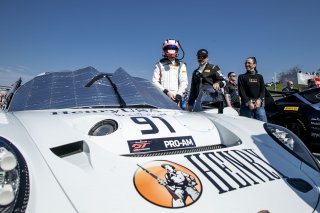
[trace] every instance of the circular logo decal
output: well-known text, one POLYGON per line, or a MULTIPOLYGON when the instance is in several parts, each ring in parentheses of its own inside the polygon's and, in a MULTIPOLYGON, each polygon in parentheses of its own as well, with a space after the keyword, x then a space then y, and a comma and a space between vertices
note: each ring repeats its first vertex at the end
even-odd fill
POLYGON ((152 161, 141 165, 137 163, 137 168, 136 172, 134 176, 134 184, 139 194, 147 200, 156 205, 169 208, 179 208, 188 206, 197 201, 200 196, 202 191, 202 187, 201 183, 199 179, 193 172, 186 168, 178 164, 168 161, 152 161))

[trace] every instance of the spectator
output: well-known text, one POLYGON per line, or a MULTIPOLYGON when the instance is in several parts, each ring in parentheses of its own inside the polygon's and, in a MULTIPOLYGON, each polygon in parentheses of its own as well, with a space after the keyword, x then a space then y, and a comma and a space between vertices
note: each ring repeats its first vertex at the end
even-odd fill
POLYGON ((314 79, 308 79, 307 84, 308 84, 308 88, 317 88, 317 87, 316 83, 314 79))
POLYGON ((320 87, 320 73, 317 73, 314 79, 315 81, 316 86, 319 87, 320 87))
POLYGON ((162 47, 163 53, 163 57, 155 66, 152 82, 171 99, 176 102, 179 106, 184 92, 187 90, 188 82, 186 64, 178 59, 177 60, 178 52, 180 47, 180 43, 173 39, 169 39, 164 42, 162 47))
POLYGON ((258 74, 257 68, 257 62, 255 57, 248 57, 245 63, 246 73, 239 75, 238 80, 238 85, 239 93, 241 100, 240 112, 240 116, 246 116, 244 117, 254 118, 262 121, 267 122, 266 112, 264 108, 265 90, 265 85, 264 80, 262 75, 258 74))
POLYGON ((240 99, 238 91, 238 86, 236 83, 236 78, 237 76, 235 72, 229 72, 228 75, 228 81, 225 88, 224 89, 224 94, 226 102, 226 104, 228 107, 232 107, 238 111, 239 113, 240 107, 240 99))
POLYGON ((282 92, 289 92, 294 91, 293 86, 293 82, 290 80, 287 81, 287 86, 282 89, 282 92))
POLYGON ((192 80, 188 102, 188 110, 190 111, 194 110, 195 111, 199 111, 206 107, 219 107, 219 113, 222 113, 223 107, 223 101, 224 97, 221 91, 221 88, 225 87, 226 83, 218 65, 210 64, 208 61, 208 51, 205 49, 200 49, 197 53, 197 57, 199 65, 197 69, 193 71, 192 80), (195 106, 193 106, 195 102, 195 106))

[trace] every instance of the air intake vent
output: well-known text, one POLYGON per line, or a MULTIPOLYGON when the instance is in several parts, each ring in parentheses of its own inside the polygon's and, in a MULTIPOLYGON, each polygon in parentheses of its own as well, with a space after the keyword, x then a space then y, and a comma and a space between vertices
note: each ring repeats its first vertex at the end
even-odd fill
POLYGON ((71 163, 85 170, 91 169, 93 168, 91 162, 90 154, 90 150, 87 143, 84 141, 77 141, 79 142, 75 142, 56 147, 50 149, 55 155, 61 158, 67 162, 71 163))
POLYGON ((56 147, 50 149, 54 154, 62 158, 79 153, 83 152, 84 148, 83 149, 84 142, 82 141, 78 141, 80 142, 76 142, 60 146, 56 147))

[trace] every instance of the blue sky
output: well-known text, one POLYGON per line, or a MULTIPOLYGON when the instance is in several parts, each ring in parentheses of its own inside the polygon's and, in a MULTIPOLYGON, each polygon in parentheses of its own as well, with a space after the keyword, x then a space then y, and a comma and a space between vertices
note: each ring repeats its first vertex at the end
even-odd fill
POLYGON ((189 78, 197 66, 195 54, 198 49, 205 48, 209 51, 210 62, 219 65, 224 75, 231 71, 238 73, 244 73, 244 60, 250 56, 256 56, 258 63, 258 70, 264 77, 266 82, 270 82, 275 74, 285 71, 298 65, 303 71, 314 71, 320 68, 320 0, 190 0, 186 1, 118 0, 0 0, 0 85, 8 85, 21 76, 25 82, 40 73, 67 70, 74 70, 90 66, 104 72, 112 72, 121 66, 132 75, 151 79, 155 63, 159 60, 162 54, 161 47, 165 39, 172 38, 179 40, 185 52, 184 60, 187 64, 189 78))

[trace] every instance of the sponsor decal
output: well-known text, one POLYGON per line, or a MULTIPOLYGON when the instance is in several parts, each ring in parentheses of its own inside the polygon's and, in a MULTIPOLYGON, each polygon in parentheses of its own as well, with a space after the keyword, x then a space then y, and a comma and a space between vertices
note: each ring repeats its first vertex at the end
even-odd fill
POLYGON ((311 126, 311 129, 314 130, 319 130, 320 132, 320 127, 317 127, 311 126))
POLYGON ((202 72, 206 73, 210 72, 210 69, 207 69, 202 72))
POLYGON ((137 141, 128 141, 130 149, 131 154, 132 153, 145 151, 150 151, 150 146, 149 146, 151 142, 150 142, 147 140, 141 140, 137 141))
POLYGON ((319 133, 311 132, 311 137, 318 138, 320 138, 320 134, 319 133))
POLYGON ((184 156, 197 170, 190 170, 185 167, 173 162, 167 161, 153 161, 143 164, 137 164, 138 168, 135 173, 134 178, 134 184, 140 195, 150 202, 159 206, 171 208, 185 207, 197 201, 202 193, 203 187, 197 175, 202 175, 201 178, 207 180, 206 190, 218 194, 232 193, 234 191, 273 181, 277 181, 282 179, 287 181, 291 179, 271 165, 252 149, 243 149, 241 150, 234 150, 214 151, 202 153, 189 154, 184 156))
POLYGON ((259 80, 250 78, 249 81, 249 82, 253 83, 257 83, 258 81, 259 80))
POLYGON ((158 138, 149 139, 131 140, 127 140, 130 152, 131 153, 145 152, 152 151, 166 150, 173 149, 178 149, 182 148, 195 147, 196 145, 192 137, 193 136, 181 136, 183 137, 178 137, 158 138))
POLYGON ((320 122, 312 122, 311 120, 311 125, 320 126, 320 122))
POLYGON ((212 185, 214 190, 219 194, 221 194, 247 187, 251 187, 255 185, 277 180, 282 179, 280 178, 286 179, 287 177, 272 166, 251 149, 245 149, 241 150, 231 150, 212 152, 200 153, 183 156, 198 169, 209 181, 212 185))
POLYGON ((320 126, 320 118, 316 117, 318 118, 313 118, 309 119, 311 120, 311 125, 318 126, 320 126))
POLYGON ((187 168, 176 163, 168 161, 152 161, 147 163, 141 164, 137 164, 137 169, 134 175, 134 184, 136 189, 141 196, 145 199, 154 204, 158 206, 169 208, 180 208, 188 206, 192 204, 198 200, 201 195, 202 189, 202 185, 199 178, 196 175, 196 174, 187 168))
POLYGON ((298 111, 299 109, 299 107, 289 106, 285 106, 284 109, 286 111, 298 111))
POLYGON ((65 111, 55 111, 50 113, 53 115, 64 115, 83 114, 87 114, 106 113, 110 113, 116 116, 136 116, 141 115, 142 112, 145 116, 147 115, 151 116, 152 115, 163 116, 168 115, 164 112, 156 109, 142 109, 126 108, 122 108, 120 109, 116 109, 90 110, 85 110, 65 111))

